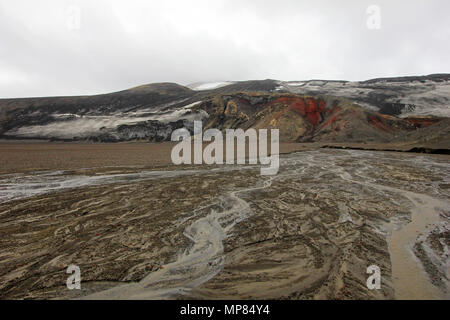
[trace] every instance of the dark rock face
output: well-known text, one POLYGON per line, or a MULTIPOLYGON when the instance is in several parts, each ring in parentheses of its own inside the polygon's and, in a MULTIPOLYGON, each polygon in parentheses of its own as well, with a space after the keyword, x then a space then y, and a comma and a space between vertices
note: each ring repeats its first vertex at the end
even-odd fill
POLYGON ((395 115, 396 116, 402 114, 402 112, 413 112, 416 108, 416 106, 412 104, 392 103, 388 103, 380 102, 379 105, 380 107, 379 112, 383 114, 391 115, 395 115))
POLYGON ((193 122, 188 120, 180 120, 173 122, 164 123, 156 120, 148 120, 150 121, 141 122, 130 125, 120 125, 114 130, 101 129, 100 133, 89 137, 86 139, 75 139, 78 140, 87 140, 95 142, 117 142, 139 140, 153 142, 171 141, 171 136, 173 131, 183 128, 187 129, 192 136, 194 129, 193 122))
POLYGON ((186 127, 187 128, 192 127, 188 121, 184 120, 180 120, 175 122, 163 123, 153 120, 144 122, 133 125, 122 125, 117 128, 117 135, 119 136, 119 140, 124 141, 139 139, 138 140, 144 139, 152 142, 171 141, 171 135, 174 130, 186 127))

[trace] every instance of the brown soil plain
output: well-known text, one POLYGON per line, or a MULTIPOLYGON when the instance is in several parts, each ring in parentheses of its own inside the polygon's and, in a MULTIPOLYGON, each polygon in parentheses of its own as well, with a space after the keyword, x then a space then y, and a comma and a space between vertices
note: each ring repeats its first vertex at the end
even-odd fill
MULTIPOLYGON (((280 145, 280 170, 276 176, 260 176, 260 165, 205 166, 173 166, 169 158, 173 143, 122 143, 112 144, 3 142, 0 146, 0 297, 4 299, 222 299, 449 299, 449 282, 450 156, 396 152, 322 148, 320 144, 304 144, 288 143, 280 145), (69 290, 66 286, 68 265, 78 265, 81 271, 81 290, 69 290), (366 285, 367 267, 376 264, 381 270, 381 289, 369 290, 366 285)), ((364 148, 390 149, 386 146, 375 145, 364 148)))

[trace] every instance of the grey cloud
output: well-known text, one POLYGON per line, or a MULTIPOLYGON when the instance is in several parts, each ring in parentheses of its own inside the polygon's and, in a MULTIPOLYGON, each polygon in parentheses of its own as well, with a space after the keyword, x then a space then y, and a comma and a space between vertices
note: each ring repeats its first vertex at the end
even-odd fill
POLYGON ((146 1, 142 0, 120 1, 47 0, 36 2, 24 0, 0 0, 0 97, 15 97, 104 93, 152 82, 170 81, 185 84, 202 81, 261 79, 300 80, 313 78, 359 80, 383 76, 414 75, 449 72, 448 57, 450 28, 446 15, 450 8, 447 0, 377 1, 297 1, 236 1, 146 1), (366 26, 366 8, 373 3, 381 8, 381 30, 369 30, 366 26), (71 30, 67 26, 74 17, 70 7, 80 8, 80 29, 71 30))

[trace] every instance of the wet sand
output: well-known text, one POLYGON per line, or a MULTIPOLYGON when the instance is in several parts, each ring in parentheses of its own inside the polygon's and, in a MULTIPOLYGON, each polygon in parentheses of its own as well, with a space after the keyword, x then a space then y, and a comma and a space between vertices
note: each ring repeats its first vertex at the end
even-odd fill
MULTIPOLYGON (((32 143, 12 141, 10 142, 0 141, 0 174, 13 173, 19 173, 39 171, 72 170, 87 168, 94 168, 98 169, 112 167, 125 169, 131 167, 151 168, 172 165, 171 156, 171 150, 177 144, 173 142, 151 143, 142 142, 128 143, 46 143, 36 141, 32 143)), ((280 143, 280 153, 289 153, 294 151, 309 150, 318 147, 310 144, 284 143, 280 143)))
POLYGON ((279 175, 271 177, 260 177, 259 166, 195 166, 173 167, 164 162, 126 166, 135 155, 129 154, 119 167, 89 167, 98 160, 84 164, 80 159, 73 169, 58 164, 52 167, 62 171, 16 173, 20 166, 10 165, 8 174, 1 175, 0 190, 4 202, 0 204, 0 298, 59 299, 63 298, 140 299, 213 298, 274 299, 378 299, 431 298, 448 299, 448 246, 450 166, 447 156, 347 150, 306 150, 282 156, 279 175), (69 264, 79 265, 82 271, 82 291, 70 291, 65 287, 66 269, 69 264), (382 273, 381 290, 368 290, 366 268, 373 264, 379 265, 382 273))
POLYGON ((393 230, 389 240, 392 268, 393 280, 396 291, 396 298, 404 300, 419 300, 446 299, 450 299, 450 295, 439 291, 431 282, 423 267, 413 252, 413 246, 416 242, 419 234, 428 233, 427 226, 435 225, 440 221, 439 212, 436 208, 445 208, 449 204, 423 195, 409 193, 406 195, 410 200, 414 206, 411 210, 412 214, 410 222, 399 230, 393 230))

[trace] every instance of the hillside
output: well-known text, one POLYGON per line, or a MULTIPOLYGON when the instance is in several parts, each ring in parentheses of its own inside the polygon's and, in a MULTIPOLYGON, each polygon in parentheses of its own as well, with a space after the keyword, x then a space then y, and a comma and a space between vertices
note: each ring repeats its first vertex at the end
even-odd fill
POLYGON ((417 141, 438 143, 448 138, 448 127, 450 86, 448 73, 417 77, 382 78, 359 82, 316 80, 288 82, 267 79, 235 82, 199 83, 187 87, 172 83, 159 83, 144 85, 118 92, 91 96, 12 99, 0 99, 0 139, 31 139, 112 142, 137 140, 168 141, 173 130, 183 127, 192 128, 193 120, 202 120, 205 128, 280 128, 280 139, 285 142, 343 142, 376 143, 417 141))

